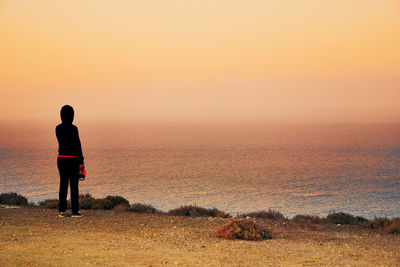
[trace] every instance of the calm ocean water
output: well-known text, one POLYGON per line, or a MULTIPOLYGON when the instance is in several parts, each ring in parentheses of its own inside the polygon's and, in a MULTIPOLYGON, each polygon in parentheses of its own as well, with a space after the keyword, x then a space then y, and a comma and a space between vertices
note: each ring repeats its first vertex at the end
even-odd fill
MULTIPOLYGON (((261 210, 270 208, 278 210, 290 217, 299 214, 314 214, 323 216, 332 211, 342 211, 370 218, 376 216, 400 217, 400 124, 158 124, 77 124, 80 133, 88 176, 86 181, 79 184, 81 193, 90 193, 97 198, 109 195, 120 195, 126 197, 131 203, 138 202, 151 204, 162 211, 188 204, 196 204, 203 207, 213 207, 233 213, 261 210)), ((57 143, 54 132, 55 124, 0 124, 0 193, 13 191, 28 197, 29 201, 37 202, 49 198, 57 198, 59 177, 56 165, 57 143)))

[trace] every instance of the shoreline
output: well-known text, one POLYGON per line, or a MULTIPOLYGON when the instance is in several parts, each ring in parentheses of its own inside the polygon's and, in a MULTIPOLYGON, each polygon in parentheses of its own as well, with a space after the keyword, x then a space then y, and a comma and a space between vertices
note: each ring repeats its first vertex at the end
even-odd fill
MULTIPOLYGON (((162 215, 189 216, 192 217, 211 217, 234 218, 259 218, 270 219, 280 221, 291 221, 303 224, 325 224, 348 225, 354 225, 363 228, 369 228, 380 231, 385 231, 391 233, 400 233, 400 217, 376 217, 369 219, 362 216, 346 213, 341 211, 330 213, 326 216, 322 216, 306 214, 298 214, 290 218, 285 216, 279 211, 271 209, 239 213, 234 214, 223 211, 216 208, 205 208, 194 205, 188 205, 182 206, 166 211, 159 210, 149 204, 137 203, 131 204, 128 200, 121 196, 109 196, 102 198, 95 198, 87 193, 79 196, 79 200, 80 210, 87 210, 91 209, 98 210, 123 210, 141 213, 152 213, 162 215)), ((0 193, 0 205, 19 205, 33 207, 42 207, 50 209, 58 209, 58 199, 47 199, 38 203, 28 202, 27 198, 14 192, 0 193)), ((71 204, 69 199, 67 209, 71 209, 71 204)))

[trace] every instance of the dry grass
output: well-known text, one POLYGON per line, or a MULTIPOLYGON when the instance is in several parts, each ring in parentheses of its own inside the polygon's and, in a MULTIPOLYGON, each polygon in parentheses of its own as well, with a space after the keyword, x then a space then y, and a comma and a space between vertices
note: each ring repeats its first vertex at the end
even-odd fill
POLYGON ((106 198, 102 198, 98 199, 94 198, 89 194, 85 194, 87 195, 81 195, 79 200, 81 209, 85 209, 104 210, 110 210, 115 208, 116 206, 121 205, 125 207, 127 210, 130 206, 129 201, 124 198, 120 196, 107 196, 106 198))
POLYGON ((391 220, 387 218, 379 217, 375 217, 374 219, 370 220, 364 224, 368 227, 375 230, 380 230, 388 226, 391 222, 391 220))
POLYGON ((299 224, 303 225, 314 224, 323 224, 325 221, 325 219, 315 215, 296 215, 296 216, 292 218, 292 221, 299 224))
POLYGON ((113 208, 114 208, 119 205, 121 205, 127 208, 131 207, 130 206, 130 204, 128 200, 120 196, 110 196, 112 195, 108 196, 104 199, 111 201, 113 208))
POLYGON ((108 203, 99 203, 102 200, 93 198, 90 194, 86 194, 84 195, 80 195, 79 199, 80 209, 111 209, 112 204, 111 201, 108 201, 108 203), (108 204, 109 206, 109 208, 105 208, 105 205, 108 204))
POLYGON ((152 206, 147 204, 138 203, 134 203, 128 210, 133 212, 144 213, 161 213, 161 212, 152 206))
POLYGON ((219 210, 215 208, 209 209, 191 205, 187 205, 189 206, 182 206, 178 208, 168 211, 167 215, 179 216, 183 216, 198 217, 202 216, 213 217, 219 217, 226 218, 231 216, 229 214, 219 210))
POLYGON ((396 218, 392 220, 391 223, 384 228, 384 231, 391 234, 398 233, 400 233, 400 218, 396 218))
POLYGON ((239 216, 242 217, 261 218, 275 220, 281 220, 279 221, 287 220, 287 218, 285 218, 283 214, 278 211, 270 209, 267 211, 259 211, 255 212, 245 213, 239 216))
POLYGON ((118 211, 125 211, 129 209, 129 207, 128 209, 125 205, 119 204, 115 206, 114 205, 113 210, 118 211))
POLYGON ((327 223, 337 224, 348 225, 360 225, 366 223, 368 220, 366 218, 359 216, 355 216, 347 213, 341 212, 337 212, 339 213, 332 213, 328 215, 326 219, 327 223))
POLYGON ((210 237, 210 233, 214 233, 218 227, 229 221, 223 218, 191 217, 176 217, 147 213, 121 212, 102 210, 86 210, 83 218, 57 218, 57 211, 38 207, 31 207, 22 206, 16 209, 0 208, 0 266, 125 266, 398 266, 400 258, 400 235, 378 234, 368 229, 353 227, 327 227, 319 231, 311 231, 306 228, 292 227, 291 223, 282 224, 277 221, 254 219, 260 226, 273 231, 273 239, 254 242, 210 237))
POLYGON ((252 240, 256 240, 271 239, 271 234, 267 230, 258 225, 250 219, 233 219, 216 230, 215 235, 216 237, 228 239, 237 239, 252 240))
MULTIPOLYGON (((59 200, 57 199, 49 199, 39 202, 39 206, 50 209, 58 209, 59 205, 59 200)), ((68 204, 70 204, 69 202, 68 204)))
POLYGON ((380 217, 375 217, 374 219, 370 220, 366 223, 366 226, 370 228, 378 231, 382 231, 391 234, 400 233, 400 218, 395 218, 391 219, 380 217))

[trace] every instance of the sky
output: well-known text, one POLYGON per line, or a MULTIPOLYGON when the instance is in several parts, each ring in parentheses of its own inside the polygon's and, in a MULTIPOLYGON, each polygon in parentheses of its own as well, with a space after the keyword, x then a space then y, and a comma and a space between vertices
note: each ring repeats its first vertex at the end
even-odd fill
POLYGON ((0 121, 35 120, 51 121, 59 119, 61 105, 70 104, 76 109, 76 119, 84 121, 192 121, 329 122, 400 122, 400 0, 340 0, 336 1, 314 0, 294 0, 278 1, 258 0, 240 1, 232 0, 106 1, 0 0, 0 121))

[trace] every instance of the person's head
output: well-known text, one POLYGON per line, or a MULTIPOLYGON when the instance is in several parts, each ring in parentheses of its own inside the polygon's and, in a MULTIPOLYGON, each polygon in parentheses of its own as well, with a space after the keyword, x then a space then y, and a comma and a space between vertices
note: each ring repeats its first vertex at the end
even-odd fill
POLYGON ((74 117, 74 110, 71 106, 67 105, 66 105, 62 107, 60 113, 62 122, 68 124, 72 124, 74 117))

